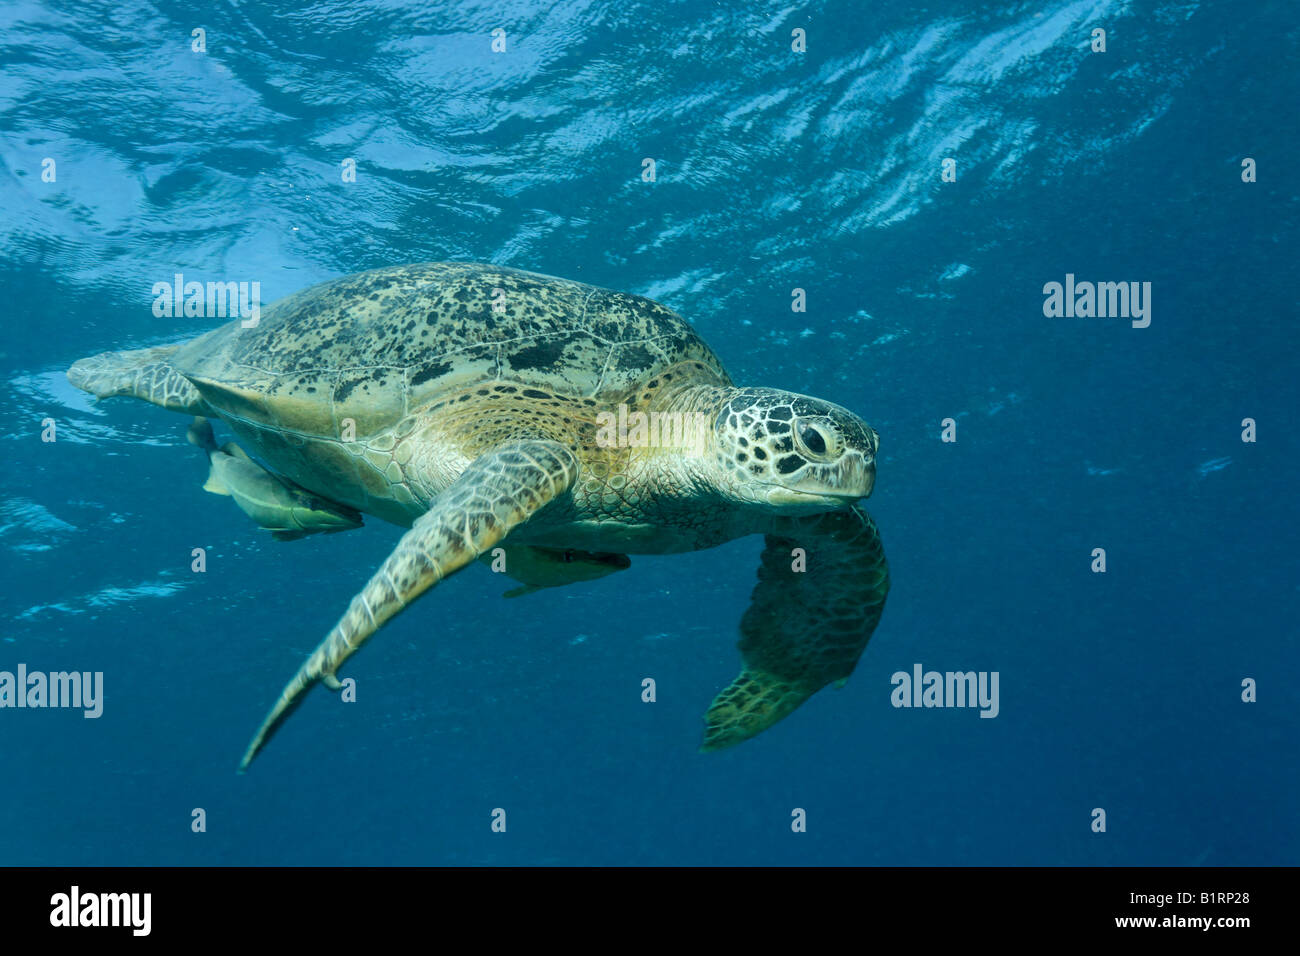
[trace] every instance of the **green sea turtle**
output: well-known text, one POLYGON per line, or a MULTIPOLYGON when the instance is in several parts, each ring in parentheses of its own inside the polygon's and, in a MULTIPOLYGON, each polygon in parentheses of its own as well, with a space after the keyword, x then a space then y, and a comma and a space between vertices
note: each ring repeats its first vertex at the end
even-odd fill
POLYGON ((750 738, 789 714, 818 689, 850 675, 880 617, 888 588, 887 566, 874 523, 859 502, 873 490, 878 436, 862 419, 838 405, 788 391, 734 386, 717 357, 683 319, 662 305, 638 296, 493 265, 436 263, 377 269, 318 284, 268 306, 251 329, 236 320, 188 342, 82 359, 67 372, 72 383, 98 396, 131 395, 172 410, 222 419, 270 470, 322 499, 410 528, 284 689, 240 762, 244 770, 314 683, 338 689, 337 669, 384 623, 441 580, 502 544, 614 554, 690 552, 758 532, 767 536, 750 605, 740 623, 743 670, 707 709, 703 750, 714 750, 750 738))

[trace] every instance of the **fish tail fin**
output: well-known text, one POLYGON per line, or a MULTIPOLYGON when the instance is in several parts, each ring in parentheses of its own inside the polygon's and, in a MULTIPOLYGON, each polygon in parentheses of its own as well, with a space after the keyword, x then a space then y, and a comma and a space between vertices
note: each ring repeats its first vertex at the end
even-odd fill
POLYGON ((229 488, 217 473, 215 467, 210 469, 209 474, 202 487, 204 491, 219 495, 230 496, 231 492, 229 488))
POLYGON ((219 450, 216 444, 211 423, 205 418, 200 416, 195 418, 187 430, 187 438, 190 443, 200 448, 207 454, 210 464, 209 473, 202 488, 209 493, 228 496, 232 493, 217 471, 215 457, 219 450))

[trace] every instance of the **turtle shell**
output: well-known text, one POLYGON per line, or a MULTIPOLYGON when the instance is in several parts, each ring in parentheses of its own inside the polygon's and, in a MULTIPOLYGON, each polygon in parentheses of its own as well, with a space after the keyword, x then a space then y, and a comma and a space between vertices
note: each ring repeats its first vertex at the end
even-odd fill
POLYGON ((730 382, 715 354, 678 314, 647 298, 514 269, 470 263, 429 263, 372 270, 317 284, 265 307, 255 328, 244 328, 238 319, 185 345, 170 360, 219 412, 267 428, 288 430, 304 436, 335 436, 343 419, 353 419, 357 436, 379 433, 448 392, 491 381, 505 381, 614 402, 673 364, 694 360, 704 366, 696 373, 711 381, 730 382))

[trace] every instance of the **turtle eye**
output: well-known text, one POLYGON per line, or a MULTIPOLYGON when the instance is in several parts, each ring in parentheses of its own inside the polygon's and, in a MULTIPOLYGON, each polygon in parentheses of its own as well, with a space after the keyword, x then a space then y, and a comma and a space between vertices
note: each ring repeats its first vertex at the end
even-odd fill
POLYGON ((565 551, 563 555, 563 559, 565 563, 572 563, 575 559, 576 556, 574 551, 571 549, 565 551))
POLYGON ((808 450, 816 454, 824 454, 826 450, 825 440, 821 433, 813 426, 801 422, 799 426, 799 434, 802 442, 808 450))
POLYGON ((816 455, 824 455, 827 450, 827 444, 824 436, 816 427, 804 421, 800 421, 796 427, 801 444, 810 452, 816 455))
POLYGON ((806 420, 797 420, 795 429, 799 442, 810 455, 825 459, 836 454, 839 448, 839 444, 834 430, 824 425, 816 425, 806 420))

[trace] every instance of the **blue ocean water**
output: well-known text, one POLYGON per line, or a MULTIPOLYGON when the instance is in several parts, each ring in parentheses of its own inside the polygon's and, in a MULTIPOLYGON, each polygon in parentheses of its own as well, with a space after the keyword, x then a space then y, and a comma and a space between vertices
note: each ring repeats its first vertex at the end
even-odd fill
POLYGON ((46 3, 0 6, 0 281, 6 308, 0 350, 1 669, 102 671, 104 713, 0 708, 0 864, 1296 864, 1297 759, 1297 361, 1296 24, 1292 4, 1101 0, 1046 3, 397 3, 46 3), (152 285, 173 278, 260 282, 263 303, 336 275, 431 259, 493 262, 647 295, 687 316, 739 382, 811 393, 858 411, 881 435, 878 483, 868 505, 881 530, 894 581, 883 619, 846 688, 823 691, 772 730, 727 752, 697 754, 704 708, 738 670, 737 625, 753 584, 760 538, 681 556, 635 556, 628 572, 507 602, 501 580, 476 564, 424 596, 344 668, 359 688, 352 705, 315 690, 245 777, 234 767, 266 708, 402 533, 377 519, 349 534, 275 543, 223 499, 200 491, 207 465, 184 438, 186 418, 126 398, 96 403, 67 384, 65 368, 87 354, 184 340, 220 321, 154 316, 152 285), (891 675, 915 667, 999 673, 1000 710, 893 707, 891 675), (1150 322, 1044 315, 1045 283, 1077 280, 1150 282, 1150 322), (657 701, 641 701, 642 678, 656 680, 657 701))

